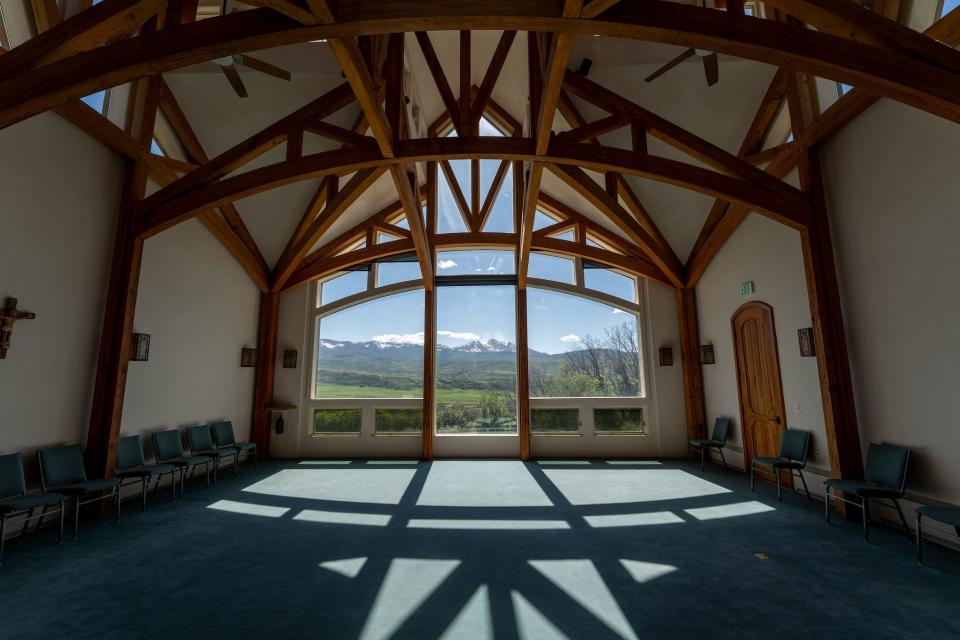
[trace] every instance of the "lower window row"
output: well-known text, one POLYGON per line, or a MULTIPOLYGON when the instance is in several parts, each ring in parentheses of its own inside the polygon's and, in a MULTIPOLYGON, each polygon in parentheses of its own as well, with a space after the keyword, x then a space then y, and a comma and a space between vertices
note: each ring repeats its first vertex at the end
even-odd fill
MULTIPOLYGON (((622 434, 641 435, 646 433, 645 413, 642 407, 626 408, 592 408, 594 434, 622 434)), ((582 432, 581 408, 536 408, 531 410, 531 432, 535 434, 578 434, 582 432)), ((340 434, 361 434, 363 408, 316 408, 313 414, 313 433, 317 435, 340 434)), ((373 433, 380 435, 401 434, 421 434, 423 425, 423 411, 419 409, 401 409, 375 408, 373 433)))

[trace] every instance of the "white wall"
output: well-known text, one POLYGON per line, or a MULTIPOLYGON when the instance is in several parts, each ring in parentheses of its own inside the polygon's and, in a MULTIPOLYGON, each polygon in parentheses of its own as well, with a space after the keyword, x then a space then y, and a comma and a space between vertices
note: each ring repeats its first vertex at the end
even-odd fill
POLYGON ((243 346, 256 347, 259 291, 239 265, 222 246, 198 221, 191 220, 145 241, 134 330, 151 335, 150 361, 129 363, 122 427, 122 433, 143 433, 158 429, 228 419, 232 421, 238 440, 249 437, 254 368, 240 368, 240 351, 243 346))
POLYGON ((0 305, 9 297, 17 297, 21 308, 37 313, 36 319, 17 321, 6 360, 0 360, 0 452, 28 452, 35 447, 81 440, 86 432, 91 394, 122 173, 122 164, 114 154, 56 115, 41 115, 0 131, 0 305))
POLYGON ((960 504, 960 468, 955 461, 960 447, 960 426, 956 402, 960 384, 960 185, 957 170, 960 153, 960 126, 887 100, 874 106, 838 133, 824 151, 844 307, 863 442, 888 441, 913 448, 909 491, 919 496, 960 504))
MULTIPOLYGON (((19 298, 21 308, 37 313, 36 319, 17 321, 8 357, 0 363, 0 452, 24 452, 30 481, 35 480, 32 450, 40 446, 85 441, 123 170, 122 162, 109 150, 56 115, 41 115, 0 131, 0 305, 7 296, 19 298)), ((239 368, 240 347, 255 345, 259 294, 243 270, 199 222, 188 222, 146 241, 134 328, 152 335, 150 361, 130 363, 122 431, 131 433, 222 418, 232 418, 239 438, 248 435, 254 370, 239 368)))
POLYGON ((731 318, 740 306, 748 302, 761 301, 772 306, 779 351, 787 426, 813 432, 811 467, 829 470, 829 463, 816 358, 800 357, 797 330, 812 325, 807 294, 799 232, 756 214, 750 214, 718 253, 702 277, 696 289, 701 344, 714 344, 716 364, 702 366, 708 425, 712 426, 715 417, 730 417, 734 426, 730 440, 728 461, 742 467, 742 438, 731 318), (753 295, 740 296, 740 285, 751 280, 755 287, 753 295))

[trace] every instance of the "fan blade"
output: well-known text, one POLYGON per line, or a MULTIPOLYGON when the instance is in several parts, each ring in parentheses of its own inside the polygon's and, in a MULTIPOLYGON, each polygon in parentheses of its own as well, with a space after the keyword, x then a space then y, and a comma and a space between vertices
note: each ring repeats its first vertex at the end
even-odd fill
POLYGON ((715 52, 703 57, 703 62, 704 70, 708 86, 712 86, 716 84, 719 78, 718 59, 718 54, 715 52))
POLYGON ((691 48, 686 50, 678 56, 661 67, 656 71, 645 79, 645 82, 651 82, 688 58, 696 54, 695 49, 691 48))
POLYGON ((248 93, 237 69, 236 66, 231 64, 231 65, 220 67, 224 74, 227 78, 234 90, 240 98, 244 98, 248 97, 248 93))
POLYGON ((237 56, 237 63, 260 72, 288 81, 291 81, 291 74, 285 70, 263 61, 248 55, 242 54, 237 56))

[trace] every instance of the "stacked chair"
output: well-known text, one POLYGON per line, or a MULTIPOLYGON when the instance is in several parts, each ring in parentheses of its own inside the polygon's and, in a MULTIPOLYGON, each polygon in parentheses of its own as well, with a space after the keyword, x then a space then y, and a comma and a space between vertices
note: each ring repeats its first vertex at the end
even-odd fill
POLYGON ((79 529, 79 516, 80 506, 108 499, 114 502, 115 518, 119 522, 120 512, 119 479, 88 479, 80 444, 69 445, 45 448, 37 451, 40 468, 41 485, 43 493, 53 492, 74 497, 74 529, 73 538, 77 540, 79 529))
POLYGON ((153 478, 157 478, 156 486, 158 489, 161 478, 168 473, 171 477, 171 485, 174 501, 176 497, 176 474, 178 467, 173 464, 146 464, 141 440, 139 435, 132 435, 119 438, 115 473, 122 487, 127 479, 134 483, 138 481, 142 484, 142 511, 146 510, 149 483, 153 478))
MULTIPOLYGON (((20 452, 0 456, 0 507, 0 562, 2 562, 7 520, 22 515, 23 528, 21 536, 26 533, 29 521, 35 519, 42 520, 51 505, 55 505, 59 512, 59 540, 62 544, 64 529, 64 496, 60 493, 44 493, 32 495, 27 494, 22 458, 20 452), (37 507, 43 507, 42 512, 38 515, 32 514, 37 507)), ((40 521, 36 526, 39 530, 40 521)))
POLYGON ((213 480, 215 485, 217 478, 217 473, 221 460, 233 458, 234 478, 238 473, 240 448, 232 446, 226 446, 220 447, 214 444, 210 425, 201 425, 186 428, 190 449, 194 456, 207 457, 213 461, 213 480))
POLYGON ((214 462, 213 458, 206 456, 194 455, 186 456, 182 447, 180 432, 176 429, 151 433, 156 459, 159 464, 171 464, 180 470, 181 497, 184 493, 185 482, 188 470, 192 474, 194 469, 201 464, 204 466, 207 487, 210 487, 210 464, 214 462))
POLYGON ((219 447, 234 447, 240 452, 245 452, 252 457, 254 468, 257 469, 257 444, 248 442, 236 442, 231 420, 212 423, 211 429, 215 443, 219 447))

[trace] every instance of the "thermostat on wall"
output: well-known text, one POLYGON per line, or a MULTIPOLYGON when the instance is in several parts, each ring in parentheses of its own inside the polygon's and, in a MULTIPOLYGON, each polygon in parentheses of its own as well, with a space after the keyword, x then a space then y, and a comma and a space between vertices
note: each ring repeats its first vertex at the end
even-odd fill
POLYGON ((746 281, 741 284, 740 292, 741 296, 746 296, 754 294, 754 285, 753 281, 746 281))

